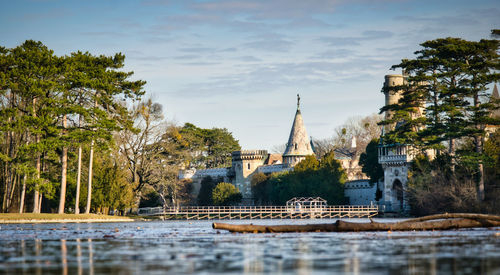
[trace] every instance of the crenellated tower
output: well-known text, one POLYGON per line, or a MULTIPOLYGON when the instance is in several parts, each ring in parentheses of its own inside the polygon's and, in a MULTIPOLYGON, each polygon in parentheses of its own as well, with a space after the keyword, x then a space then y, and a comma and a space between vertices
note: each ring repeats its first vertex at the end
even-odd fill
POLYGON ((253 175, 257 170, 257 168, 263 165, 268 156, 268 152, 265 150, 242 150, 232 152, 232 165, 230 169, 229 175, 233 178, 232 183, 238 188, 242 194, 243 198, 243 204, 252 204, 251 179, 253 175))

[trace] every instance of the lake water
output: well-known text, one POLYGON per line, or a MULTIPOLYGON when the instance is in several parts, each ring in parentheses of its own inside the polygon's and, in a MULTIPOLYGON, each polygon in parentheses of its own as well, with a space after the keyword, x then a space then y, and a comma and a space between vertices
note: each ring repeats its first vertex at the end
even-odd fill
MULTIPOLYGON (((153 221, 155 222, 55 224, 0 224, 0 274, 150 274, 333 274, 337 273, 352 274, 500 274, 500 228, 425 232, 326 233, 236 234, 211 229, 212 221, 153 221)), ((232 223, 280 224, 328 223, 335 220, 246 220, 240 221, 222 221, 232 223)), ((351 219, 351 221, 367 221, 362 219, 351 219)))

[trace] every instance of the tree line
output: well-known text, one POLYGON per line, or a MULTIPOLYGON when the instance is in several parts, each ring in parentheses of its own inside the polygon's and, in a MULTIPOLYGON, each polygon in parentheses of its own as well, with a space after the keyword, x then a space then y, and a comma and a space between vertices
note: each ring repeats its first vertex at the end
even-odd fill
MULTIPOLYGON (((29 40, 19 46, 11 49, 0 47, 0 125, 2 144, 0 149, 1 167, 0 181, 2 182, 2 212, 7 211, 11 205, 16 187, 22 185, 20 212, 22 212, 27 189, 33 192, 33 212, 39 213, 42 199, 55 196, 54 182, 59 181, 59 201, 58 212, 63 213, 65 208, 69 150, 78 149, 78 167, 81 167, 82 144, 90 144, 90 156, 96 146, 107 146, 112 138, 113 132, 130 126, 131 121, 127 114, 127 109, 118 99, 137 99, 144 93, 142 89, 145 82, 128 80, 132 73, 120 71, 124 64, 124 55, 118 54, 111 56, 95 56, 87 52, 76 52, 66 56, 56 56, 53 52, 40 42, 29 40)), ((88 190, 92 189, 92 176, 88 176, 88 190)), ((89 193, 86 210, 88 214, 91 197, 89 193)), ((92 157, 90 157, 89 173, 92 173, 92 157)), ((80 179, 81 170, 78 170, 78 179, 80 179)))
POLYGON ((165 203, 175 204, 189 193, 189 183, 176 180, 179 168, 199 167, 219 167, 228 162, 232 151, 240 149, 238 142, 226 128, 203 129, 189 123, 181 127, 163 119, 163 110, 161 105, 143 97, 145 80, 130 80, 134 72, 123 72, 125 57, 121 52, 111 56, 99 55, 79 51, 63 56, 57 56, 41 42, 29 40, 14 48, 0 47, 0 177, 1 211, 31 211, 35 213, 56 211, 62 213, 69 211, 79 213, 82 208, 86 212, 106 212, 105 209, 125 209, 136 205, 151 189, 160 194, 165 203))

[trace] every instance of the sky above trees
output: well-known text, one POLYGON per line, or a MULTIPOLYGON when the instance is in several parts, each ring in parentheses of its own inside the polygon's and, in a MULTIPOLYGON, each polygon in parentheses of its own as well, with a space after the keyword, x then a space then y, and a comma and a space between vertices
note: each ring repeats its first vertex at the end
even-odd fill
POLYGON ((316 139, 331 137, 336 127, 352 116, 363 116, 378 112, 384 101, 381 91, 384 74, 395 73, 388 69, 403 58, 411 58, 419 43, 441 37, 459 37, 470 40, 489 38, 490 29, 500 27, 500 9, 497 1, 471 1, 453 0, 435 1, 345 0, 205 1, 183 0, 103 1, 22 0, 18 1, 2 1, 0 12, 0 45, 11 48, 23 43, 27 39, 39 40, 60 56, 79 50, 109 55, 122 51, 126 57, 126 71, 135 71, 134 77, 148 82, 144 89, 163 106, 166 118, 181 123, 190 122, 203 128, 225 127, 237 138, 244 149, 268 149, 287 141, 296 107, 296 94, 301 93, 301 109, 308 133, 316 139))

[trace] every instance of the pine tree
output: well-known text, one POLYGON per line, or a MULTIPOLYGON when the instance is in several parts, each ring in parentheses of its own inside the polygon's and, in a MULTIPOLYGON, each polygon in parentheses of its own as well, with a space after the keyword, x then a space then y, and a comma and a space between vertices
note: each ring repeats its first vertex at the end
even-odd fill
POLYGON ((39 190, 43 181, 41 177, 41 155, 53 145, 52 133, 57 131, 52 118, 54 113, 53 100, 57 84, 57 80, 60 76, 58 66, 60 59, 53 55, 52 51, 39 42, 28 40, 18 47, 11 49, 4 49, 1 58, 3 84, 0 88, 3 105, 1 109, 1 130, 4 135, 2 151, 3 159, 2 165, 4 170, 2 181, 5 185, 5 193, 3 211, 7 211, 11 200, 11 193, 15 188, 15 180, 21 176, 18 172, 29 173, 33 178, 27 181, 34 183, 34 212, 38 214, 41 196, 39 190), (47 137, 47 142, 41 143, 41 139, 47 137), (21 165, 25 169, 18 169, 21 165), (35 156, 34 162, 31 156, 35 156))
POLYGON ((396 88, 404 90, 401 98, 398 104, 383 107, 380 111, 393 111, 395 115, 391 119, 385 120, 382 124, 398 123, 398 127, 386 135, 387 141, 411 144, 423 150, 430 148, 442 149, 443 142, 447 142, 448 152, 452 159, 452 168, 457 160, 467 158, 474 161, 478 171, 478 200, 484 199, 483 161, 484 157, 483 148, 486 124, 495 125, 500 123, 499 119, 488 116, 491 112, 499 107, 498 103, 490 102, 487 91, 488 85, 498 80, 500 75, 497 71, 499 67, 498 51, 499 41, 493 40, 467 41, 459 38, 446 38, 428 41, 421 44, 423 49, 416 52, 417 58, 403 61, 392 68, 402 68, 406 75, 405 86, 396 88), (461 152, 457 157, 456 140, 474 139, 475 149, 473 154, 461 152), (422 116, 414 115, 419 113, 419 108, 423 109, 422 116))
POLYGON ((133 73, 119 71, 123 66, 125 57, 121 54, 110 56, 93 56, 88 53, 75 53, 70 56, 59 57, 40 42, 28 40, 19 46, 11 49, 0 47, 0 170, 0 190, 2 194, 2 211, 7 212, 12 203, 16 188, 22 184, 21 198, 26 194, 26 190, 33 190, 33 212, 39 213, 43 197, 52 198, 55 191, 54 184, 60 181, 59 212, 63 213, 65 208, 66 184, 68 172, 68 156, 75 144, 79 149, 83 145, 94 143, 100 146, 112 143, 113 132, 132 127, 132 121, 123 101, 129 99, 137 100, 145 92, 141 89, 146 82, 127 80, 133 73), (57 172, 54 167, 59 167, 57 172))

